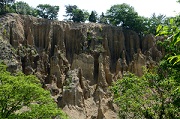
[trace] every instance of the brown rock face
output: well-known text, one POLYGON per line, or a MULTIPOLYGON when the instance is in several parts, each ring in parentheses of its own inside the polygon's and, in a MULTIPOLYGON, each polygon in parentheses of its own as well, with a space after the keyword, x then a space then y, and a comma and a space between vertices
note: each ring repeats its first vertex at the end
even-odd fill
POLYGON ((115 27, 108 25, 89 23, 78 23, 53 21, 27 16, 22 16, 15 14, 9 14, 0 17, 1 24, 2 28, 0 28, 0 51, 0 59, 4 60, 9 66, 11 71, 17 70, 21 70, 26 74, 34 74, 41 80, 43 87, 50 90, 54 99, 61 108, 73 119, 116 119, 118 114, 116 106, 112 102, 112 96, 108 88, 114 80, 117 80, 122 77, 124 72, 130 71, 140 76, 143 74, 142 66, 153 65, 162 57, 162 53, 158 49, 156 45, 156 38, 152 35, 148 35, 141 39, 136 32, 129 30, 124 30, 120 27, 115 27))

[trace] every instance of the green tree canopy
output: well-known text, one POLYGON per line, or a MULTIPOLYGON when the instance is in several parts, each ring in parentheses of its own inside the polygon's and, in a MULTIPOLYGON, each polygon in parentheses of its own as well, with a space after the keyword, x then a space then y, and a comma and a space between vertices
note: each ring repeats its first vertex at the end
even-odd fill
POLYGON ((120 25, 128 27, 131 27, 132 22, 135 22, 131 20, 134 20, 138 15, 138 14, 134 9, 133 7, 125 3, 121 4, 114 5, 108 10, 107 11, 107 16, 110 23, 114 25, 120 25))
POLYGON ((166 16, 161 14, 157 15, 154 13, 153 14, 148 20, 148 33, 156 34, 156 28, 157 30, 158 25, 163 24, 165 24, 166 18, 167 20, 166 16))
POLYGON ((8 4, 13 3, 16 1, 14 0, 0 0, 0 5, 4 6, 8 4))
POLYGON ((146 19, 143 17, 139 16, 137 12, 135 11, 133 7, 125 3, 121 4, 113 5, 109 10, 108 9, 106 15, 110 24, 118 26, 122 26, 122 27, 134 30, 139 33, 144 31, 144 30, 146 27, 146 19))
MULTIPOLYGON (((166 54, 167 54, 164 59, 162 64, 170 68, 179 70, 180 72, 180 25, 179 20, 180 22, 180 16, 176 16, 178 17, 171 18, 167 24, 160 25, 157 27, 157 31, 155 32, 159 33, 157 35, 165 36, 168 38, 163 42, 159 42, 161 41, 157 42, 163 47, 166 54), (166 65, 167 64, 169 65, 166 65)), ((180 79, 180 74, 178 78, 180 79)), ((178 76, 177 74, 176 76, 178 76)))
POLYGON ((59 109, 57 107, 53 100, 50 96, 50 92, 43 89, 39 81, 36 77, 32 75, 26 76, 24 74, 20 73, 13 75, 6 71, 6 66, 1 64, 0 65, 0 118, 17 119, 51 119, 58 116, 63 119, 67 118, 65 114, 59 109))
POLYGON ((96 23, 97 19, 97 15, 98 15, 96 11, 92 11, 89 17, 89 21, 92 22, 96 23))
POLYGON ((107 19, 107 17, 105 16, 103 12, 102 13, 99 17, 98 19, 98 23, 101 23, 108 24, 107 19))
POLYGON ((84 18, 85 20, 84 15, 84 14, 82 10, 80 9, 77 9, 73 10, 73 17, 72 18, 73 22, 82 22, 80 21, 84 22, 84 18))
POLYGON ((140 78, 132 74, 128 74, 124 75, 123 79, 117 81, 113 86, 112 90, 114 94, 114 100, 118 105, 120 109, 119 113, 119 117, 123 119, 138 119, 142 118, 149 119, 178 119, 180 115, 179 114, 179 106, 177 102, 179 101, 179 96, 180 92, 179 85, 173 76, 168 76, 170 77, 163 78, 158 74, 157 70, 153 70, 155 71, 146 71, 144 75, 140 78))
POLYGON ((0 0, 0 15, 3 14, 10 12, 12 12, 11 5, 11 4, 15 2, 15 0, 0 0))
POLYGON ((16 13, 26 15, 30 15, 37 16, 37 12, 36 9, 33 8, 29 6, 26 2, 20 1, 15 3, 12 5, 12 7, 15 11, 16 13))
POLYGON ((64 6, 66 7, 66 15, 63 16, 68 17, 68 20, 72 20, 73 15, 73 11, 77 9, 78 7, 75 5, 68 5, 64 6))
POLYGON ((48 4, 39 4, 37 7, 37 12, 39 17, 47 19, 57 19, 59 10, 59 6, 52 6, 48 4))
POLYGON ((89 13, 85 10, 80 9, 75 5, 68 5, 64 6, 66 7, 66 15, 63 15, 68 18, 65 20, 70 20, 71 21, 72 20, 74 22, 85 22, 89 16, 89 13))

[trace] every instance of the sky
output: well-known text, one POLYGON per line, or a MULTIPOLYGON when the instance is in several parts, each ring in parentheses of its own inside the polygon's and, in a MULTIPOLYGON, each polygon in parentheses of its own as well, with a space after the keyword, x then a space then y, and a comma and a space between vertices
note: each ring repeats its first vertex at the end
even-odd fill
POLYGON ((162 14, 168 16, 174 16, 180 13, 180 3, 175 2, 178 0, 15 0, 18 1, 23 1, 29 4, 30 6, 35 7, 40 4, 47 4, 59 6, 60 8, 58 19, 61 20, 65 19, 64 18, 63 15, 65 15, 65 5, 76 5, 79 7, 77 8, 88 10, 88 12, 91 12, 93 10, 98 11, 96 12, 100 15, 102 12, 106 13, 106 12, 112 5, 126 3, 134 7, 135 11, 138 12, 139 15, 147 17, 152 17, 150 16, 154 13, 156 13, 156 15, 162 14))

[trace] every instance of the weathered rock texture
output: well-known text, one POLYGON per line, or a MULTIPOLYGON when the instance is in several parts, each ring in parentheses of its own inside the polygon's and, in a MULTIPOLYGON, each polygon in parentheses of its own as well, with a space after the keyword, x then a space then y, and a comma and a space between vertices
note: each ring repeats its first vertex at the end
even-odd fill
POLYGON ((59 106, 73 119, 117 119, 117 107, 112 102, 112 96, 108 88, 114 80, 116 80, 122 77, 124 72, 129 71, 141 76, 143 72, 142 70, 142 66, 151 66, 163 56, 156 46, 156 38, 152 35, 148 35, 141 39, 136 32, 129 30, 124 30, 119 27, 115 27, 108 25, 89 23, 81 23, 63 22, 40 19, 29 16, 22 16, 15 14, 8 14, 0 17, 1 28, 0 29, 1 38, 0 43, 3 47, 0 47, 0 58, 13 67, 13 70, 21 70, 26 74, 34 74, 41 80, 43 87, 50 90, 53 97, 59 106))

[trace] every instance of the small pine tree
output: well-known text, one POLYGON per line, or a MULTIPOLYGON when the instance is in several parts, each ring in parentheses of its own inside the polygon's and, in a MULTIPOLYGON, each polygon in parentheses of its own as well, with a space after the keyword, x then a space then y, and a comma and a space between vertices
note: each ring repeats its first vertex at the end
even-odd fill
POLYGON ((89 21, 92 22, 96 23, 97 19, 97 15, 96 11, 92 11, 90 16, 89 17, 89 21))

